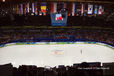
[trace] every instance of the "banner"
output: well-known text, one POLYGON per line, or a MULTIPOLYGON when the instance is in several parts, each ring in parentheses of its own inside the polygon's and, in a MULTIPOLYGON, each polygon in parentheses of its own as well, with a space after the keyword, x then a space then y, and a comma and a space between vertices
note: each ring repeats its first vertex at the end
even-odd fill
POLYGON ((72 16, 75 16, 77 12, 76 3, 72 3, 72 9, 71 13, 72 11, 72 16))
POLYGON ((98 14, 98 7, 99 6, 95 5, 94 10, 94 14, 98 14))
POLYGON ((51 4, 51 13, 56 13, 57 11, 57 2, 56 4, 55 2, 51 4))
POLYGON ((29 13, 29 3, 27 3, 27 13, 29 13))
POLYGON ((66 12, 66 7, 67 9, 66 3, 62 3, 61 6, 61 10, 59 11, 63 12, 66 12))
POLYGON ((67 7, 66 3, 62 3, 62 9, 66 9, 67 7))
POLYGON ((88 4, 88 14, 93 14, 93 5, 88 4))
POLYGON ((16 8, 17 14, 19 14, 19 5, 17 5, 16 8))
POLYGON ((81 4, 81 15, 84 15, 85 11, 85 5, 83 4, 81 4))
POLYGON ((27 12, 27 6, 28 5, 24 4, 24 13, 26 16, 27 12))
POLYGON ((46 14, 47 4, 44 2, 42 3, 41 4, 41 11, 45 16, 46 14))
POLYGON ((35 2, 35 15, 38 15, 38 11, 37 2, 35 2))
POLYGON ((104 10, 102 6, 99 6, 98 14, 100 15, 104 13, 104 10))
POLYGON ((23 4, 20 4, 20 15, 23 15, 23 4))
POLYGON ((13 6, 12 8, 14 13, 15 12, 17 15, 17 10, 16 12, 17 6, 13 6))
POLYGON ((32 3, 32 13, 35 13, 35 3, 32 3))

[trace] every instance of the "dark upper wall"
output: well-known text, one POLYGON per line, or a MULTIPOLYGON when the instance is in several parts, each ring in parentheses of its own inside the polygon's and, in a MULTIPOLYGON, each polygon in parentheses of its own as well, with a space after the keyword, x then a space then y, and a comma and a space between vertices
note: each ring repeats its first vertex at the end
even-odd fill
MULTIPOLYGON (((59 1, 72 2, 87 2, 85 1, 89 2, 87 1, 92 2, 105 2, 103 1, 108 2, 114 2, 114 0, 6 0, 6 2, 13 3, 23 2, 34 1, 40 1, 38 2, 46 1, 44 2, 54 1, 58 2, 59 1)), ((1 3, 2 0, 0 0, 1 3)))
POLYGON ((35 1, 42 2, 90 2, 103 3, 114 3, 114 0, 7 0, 4 2, 1 1, 3 0, 0 0, 0 5, 6 4, 9 5, 21 3, 26 2, 31 2, 35 1))
POLYGON ((35 1, 42 2, 87 2, 100 3, 110 3, 114 4, 114 0, 6 0, 6 2, 2 2, 2 0, 0 0, 0 8, 2 5, 2 9, 3 7, 7 7, 8 5, 8 7, 13 5, 25 2, 31 2, 35 1))

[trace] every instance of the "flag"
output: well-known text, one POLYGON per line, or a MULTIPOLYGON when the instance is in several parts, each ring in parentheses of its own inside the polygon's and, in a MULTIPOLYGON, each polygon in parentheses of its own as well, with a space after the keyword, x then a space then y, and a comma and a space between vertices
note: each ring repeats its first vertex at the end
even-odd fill
POLYGON ((85 11, 85 5, 83 4, 81 4, 81 15, 84 15, 85 11))
POLYGON ((94 10, 94 14, 98 14, 98 7, 99 6, 95 5, 94 10))
POLYGON ((104 10, 102 6, 99 6, 98 13, 100 15, 104 13, 104 10))
POLYGON ((68 16, 71 16, 72 14, 72 4, 67 5, 69 6, 68 9, 68 16))
POLYGON ((39 15, 38 14, 37 2, 35 2, 35 15, 39 15))
POLYGON ((66 12, 66 7, 67 9, 66 3, 62 3, 61 6, 61 12, 66 12))
POLYGON ((17 7, 15 6, 13 6, 13 12, 17 13, 16 9, 17 11, 17 7))
POLYGON ((93 14, 93 5, 88 4, 88 14, 93 14))
POLYGON ((57 2, 56 4, 55 2, 51 4, 51 13, 56 13, 57 11, 57 2))
POLYGON ((32 3, 32 13, 35 13, 35 3, 32 3))
POLYGON ((27 13, 29 13, 29 3, 27 3, 27 13))
POLYGON ((20 4, 20 15, 23 15, 23 4, 20 4))
POLYGON ((17 14, 19 14, 19 5, 16 6, 17 14))
POLYGON ((45 5, 48 5, 44 2, 42 3, 41 4, 41 11, 42 13, 46 13, 46 10, 47 6, 45 5))
POLYGON ((72 11, 72 16, 75 16, 77 12, 76 3, 72 3, 72 8, 71 13, 72 11))
POLYGON ((28 5, 24 4, 24 12, 25 16, 27 12, 27 6, 28 5))
POLYGON ((62 9, 66 9, 67 7, 66 3, 62 3, 62 9))
POLYGON ((102 7, 102 14, 104 14, 104 7, 102 7))

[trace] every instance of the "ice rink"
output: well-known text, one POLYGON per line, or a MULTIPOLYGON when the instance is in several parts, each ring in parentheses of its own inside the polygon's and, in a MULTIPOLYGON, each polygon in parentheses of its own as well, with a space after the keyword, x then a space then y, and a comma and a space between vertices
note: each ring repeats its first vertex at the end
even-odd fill
POLYGON ((58 44, 54 45, 17 45, 9 46, 2 48, 0 48, 0 65, 3 64, 11 63, 14 65, 12 66, 18 67, 20 65, 37 65, 38 67, 51 66, 51 67, 61 65, 72 65, 73 63, 90 62, 103 62, 101 63, 108 62, 114 62, 114 50, 110 48, 104 46, 93 44, 65 44, 61 45, 58 44))

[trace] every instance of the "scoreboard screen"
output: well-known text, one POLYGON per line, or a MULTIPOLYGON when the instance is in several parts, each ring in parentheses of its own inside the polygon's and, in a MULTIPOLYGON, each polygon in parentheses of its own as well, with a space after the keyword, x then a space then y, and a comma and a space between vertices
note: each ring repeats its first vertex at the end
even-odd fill
POLYGON ((67 12, 63 13, 53 13, 49 14, 51 15, 51 22, 52 26, 66 26, 67 24, 67 20, 68 16, 67 12))

